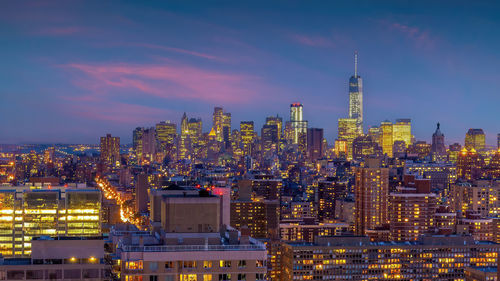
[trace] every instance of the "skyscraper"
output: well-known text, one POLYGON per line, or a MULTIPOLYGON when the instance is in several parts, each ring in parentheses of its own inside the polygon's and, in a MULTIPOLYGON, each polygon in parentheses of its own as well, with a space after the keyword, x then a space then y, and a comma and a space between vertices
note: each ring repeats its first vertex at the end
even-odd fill
POLYGON ((497 135, 497 147, 500 151, 500 133, 498 134, 497 135))
POLYGON ((346 159, 352 159, 352 144, 354 140, 358 135, 357 124, 357 119, 349 118, 338 118, 338 142, 345 144, 338 148, 341 150, 337 152, 340 154, 345 154, 346 159))
POLYGON ((107 134, 105 137, 101 137, 100 140, 100 149, 101 155, 100 157, 102 162, 107 164, 108 165, 116 165, 120 160, 120 138, 118 137, 112 137, 111 134, 107 134))
POLYGON ((189 132, 188 119, 186 114, 184 111, 184 113, 181 120, 181 136, 184 136, 189 134, 189 132))
POLYGON ((310 161, 315 161, 323 156, 323 129, 319 128, 308 128, 307 133, 307 138, 308 156, 310 161))
POLYGON ((277 127, 278 133, 278 141, 281 140, 282 136, 283 126, 283 121, 281 117, 277 116, 271 116, 266 118, 266 125, 276 125, 277 127))
MULTIPOLYGON (((175 123, 171 123, 170 121, 163 121, 157 124, 156 123, 156 128, 151 128, 156 130, 155 131, 157 140, 164 149, 165 144, 169 144, 172 145, 177 134, 177 127, 175 123)), ((145 129, 144 131, 143 129, 143 135, 144 133, 145 129)))
POLYGON ((274 125, 266 124, 262 127, 261 131, 262 147, 262 151, 265 153, 270 152, 272 151, 277 152, 278 142, 278 129, 277 125, 274 125))
POLYGON ((465 148, 469 150, 472 148, 479 152, 485 149, 485 135, 483 130, 481 129, 476 129, 470 128, 466 134, 465 141, 465 148))
POLYGON ((223 139, 223 131, 222 133, 223 127, 223 122, 224 116, 223 109, 220 107, 216 107, 214 108, 213 119, 213 129, 215 133, 216 139, 218 141, 222 141, 223 139))
POLYGON ((383 151, 383 153, 389 155, 387 156, 392 157, 393 153, 392 148, 393 150, 393 125, 390 121, 386 120, 386 121, 382 122, 380 126, 381 132, 381 144, 383 151))
POLYGON ((222 137, 226 147, 230 147, 231 143, 231 113, 224 113, 223 116, 222 133, 223 137, 222 137))
POLYGON ((355 61, 355 68, 354 75, 350 77, 349 82, 349 118, 356 119, 357 121, 357 130, 358 134, 363 134, 363 98, 362 81, 361 77, 357 73, 357 67, 358 55, 356 51, 354 55, 355 61))
POLYGON ((411 140, 412 136, 411 131, 411 119, 396 119, 396 123, 393 126, 393 142, 399 141, 403 141, 405 143, 406 149, 410 144, 411 146, 411 140))
POLYGON ((251 146, 253 141, 254 135, 254 122, 252 121, 242 121, 240 124, 241 139, 242 141, 244 154, 248 156, 251 152, 251 146))
POLYGON ((290 105, 290 118, 291 128, 293 132, 293 142, 294 144, 298 144, 300 139, 307 134, 307 121, 303 120, 303 105, 300 103, 294 103, 290 105))
POLYGON ((431 157, 432 161, 439 162, 441 162, 446 161, 447 155, 446 149, 444 143, 444 135, 441 133, 440 128, 440 123, 437 123, 437 127, 435 132, 432 137, 431 157))

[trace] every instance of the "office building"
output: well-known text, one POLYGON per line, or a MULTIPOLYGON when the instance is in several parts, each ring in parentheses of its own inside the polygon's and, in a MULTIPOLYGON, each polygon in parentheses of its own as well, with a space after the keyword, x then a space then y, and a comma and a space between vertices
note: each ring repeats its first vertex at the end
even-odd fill
POLYGON ((283 122, 282 118, 277 115, 278 116, 270 116, 266 118, 266 125, 273 125, 277 126, 278 137, 278 141, 282 141, 280 140, 284 137, 282 136, 283 132, 283 122))
POLYGON ((101 192, 95 189, 72 186, 68 187, 60 186, 37 187, 21 186, 1 186, 0 191, 0 253, 5 257, 21 257, 31 255, 31 241, 34 237, 45 236, 72 236, 76 237, 101 235, 101 192))
POLYGON ((278 126, 276 125, 272 125, 266 124, 262 127, 261 132, 262 151, 265 153, 273 153, 278 152, 279 142, 279 133, 278 126))
MULTIPOLYGON (((340 151, 337 152, 347 158, 345 159, 351 160, 353 155, 352 149, 352 145, 355 138, 359 135, 358 130, 357 124, 358 120, 353 118, 338 118, 338 141, 344 145, 339 146, 340 151)), ((337 142, 336 145, 337 148, 337 142)))
POLYGON ((411 123, 411 119, 397 119, 395 123, 393 125, 393 135, 392 139, 394 143, 395 142, 399 141, 404 142, 406 148, 410 145, 412 144, 411 123))
POLYGON ((223 131, 224 115, 223 108, 219 107, 215 107, 214 109, 213 118, 213 123, 212 128, 214 132, 216 141, 220 141, 219 142, 223 141, 223 131))
POLYGON ((294 103, 290 105, 290 124, 292 132, 292 144, 298 144, 304 146, 306 141, 307 127, 308 127, 307 122, 303 118, 303 105, 300 103, 294 103))
POLYGON ((383 153, 387 155, 388 157, 392 157, 393 155, 393 146, 394 142, 393 135, 393 123, 387 120, 383 122, 382 122, 380 126, 381 134, 381 144, 383 153))
POLYGON ((476 129, 470 128, 466 134, 465 141, 465 148, 469 150, 474 149, 475 151, 482 152, 485 148, 485 134, 483 130, 481 129, 476 129))
POLYGON ((250 155, 255 134, 254 129, 254 122, 252 121, 242 121, 240 123, 241 143, 242 141, 243 150, 245 155, 250 155))
POLYGON ((164 149, 169 145, 173 145, 175 139, 177 135, 177 126, 176 124, 169 121, 163 121, 159 123, 157 123, 155 128, 145 129, 149 131, 151 131, 155 130, 156 138, 162 149, 164 149))

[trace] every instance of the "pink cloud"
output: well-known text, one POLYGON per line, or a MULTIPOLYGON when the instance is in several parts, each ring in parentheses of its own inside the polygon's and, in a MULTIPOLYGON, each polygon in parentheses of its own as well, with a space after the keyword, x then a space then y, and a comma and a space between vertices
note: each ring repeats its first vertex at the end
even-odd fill
POLYGON ((195 101, 200 100, 208 102, 226 104, 230 103, 239 104, 254 102, 261 96, 265 86, 259 77, 237 74, 224 73, 181 64, 174 64, 170 61, 166 61, 159 64, 140 65, 123 63, 115 64, 80 64, 76 63, 65 65, 65 68, 77 71, 77 76, 72 80, 76 86, 89 90, 92 94, 88 97, 80 97, 84 99, 92 99, 93 96, 112 95, 131 93, 139 93, 157 98, 190 100, 195 101))
POLYGON ((294 34, 290 36, 292 40, 303 45, 315 47, 334 47, 335 45, 329 38, 320 36, 314 36, 304 35, 294 34))
POLYGON ((417 47, 426 48, 430 48, 434 47, 435 40, 430 37, 429 31, 424 31, 418 28, 419 27, 414 27, 396 22, 392 23, 387 23, 390 29, 395 30, 404 34, 410 39, 414 41, 417 47))
POLYGON ((144 47, 152 49, 156 49, 173 52, 190 55, 207 59, 212 60, 221 60, 221 59, 215 56, 208 54, 179 48, 164 46, 152 44, 142 43, 140 44, 134 44, 134 45, 142 47, 144 47))

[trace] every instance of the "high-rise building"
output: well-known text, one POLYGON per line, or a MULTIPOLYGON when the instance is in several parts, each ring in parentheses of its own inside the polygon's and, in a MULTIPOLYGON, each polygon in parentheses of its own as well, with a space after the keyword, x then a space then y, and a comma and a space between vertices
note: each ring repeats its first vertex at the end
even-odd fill
POLYGON ((241 141, 242 139, 243 150, 246 155, 249 155, 251 152, 251 148, 253 141, 255 133, 254 130, 254 122, 252 121, 242 121, 240 123, 241 141))
POLYGON ((352 159, 352 144, 355 138, 359 135, 357 129, 357 119, 351 118, 338 118, 338 140, 345 143, 345 151, 337 151, 341 154, 345 154, 346 159, 352 159))
POLYGON ((371 158, 365 160, 365 167, 357 167, 355 170, 355 217, 355 230, 358 235, 365 235, 367 230, 371 230, 385 226, 388 222, 389 170, 388 168, 382 168, 379 159, 371 158))
POLYGON ((390 205, 390 223, 391 239, 394 241, 416 241, 423 235, 427 235, 433 233, 435 229, 435 215, 437 207, 437 197, 435 193, 431 193, 431 183, 429 179, 417 179, 412 175, 405 175, 404 182, 404 186, 399 186, 395 192, 391 192, 389 197, 390 205))
POLYGON ((145 128, 139 127, 137 127, 133 132, 133 149, 135 153, 137 158, 140 159, 142 158, 142 137, 144 129, 145 128))
POLYGON ((393 146, 394 142, 393 135, 393 123, 387 120, 383 122, 382 122, 380 126, 381 132, 381 143, 382 149, 384 154, 387 154, 388 158, 393 156, 393 146))
POLYGON ((382 145, 381 142, 381 128, 378 126, 373 126, 369 128, 369 130, 368 134, 372 139, 375 142, 380 146, 382 145))
MULTIPOLYGON (((156 131, 154 127, 150 127, 152 128, 144 129, 143 134, 141 139, 142 147, 142 158, 141 160, 153 161, 154 158, 157 151, 157 135, 156 131)), ((160 127, 163 129, 166 127, 160 127)), ((162 144, 163 142, 159 143, 162 144)), ((158 123, 157 126, 158 128, 158 123)))
POLYGON ((283 130, 283 121, 281 117, 277 116, 270 116, 266 118, 266 125, 276 125, 277 127, 278 136, 278 140, 279 142, 282 138, 283 130))
POLYGON ((224 113, 223 116, 222 132, 223 136, 223 140, 227 148, 228 147, 229 147, 231 143, 231 113, 224 113))
POLYGON ((198 144, 199 139, 202 137, 202 121, 201 119, 191 118, 188 122, 188 127, 189 135, 193 144, 198 144))
POLYGON ((393 142, 399 141, 403 141, 404 142, 406 147, 407 147, 412 144, 411 143, 412 138, 411 129, 411 119, 397 119, 395 124, 394 122, 393 127, 393 142))
POLYGON ((305 145, 306 140, 307 128, 308 124, 303 118, 303 105, 300 103, 294 103, 290 105, 290 123, 293 136, 292 140, 294 144, 300 144, 305 145))
POLYGON ((189 134, 189 130, 188 119, 186 114, 185 111, 181 119, 181 133, 180 131, 181 136, 187 135, 189 134))
POLYGON ((262 149, 264 153, 268 153, 272 151, 276 152, 278 151, 279 141, 278 134, 279 134, 278 130, 278 126, 276 125, 265 124, 261 129, 261 133, 262 149))
POLYGON ((440 123, 437 123, 437 127, 435 132, 432 136, 431 158, 433 162, 442 162, 446 161, 447 157, 447 154, 444 142, 444 134, 441 133, 440 128, 440 123))
POLYGON ((101 137, 100 140, 100 150, 101 154, 100 156, 101 162, 105 163, 108 165, 116 166, 117 164, 119 167, 120 155, 120 138, 118 137, 112 137, 111 134, 107 134, 105 137, 101 137))
MULTIPOLYGON (((155 128, 148 129, 151 131, 151 130, 155 130, 156 132, 156 138, 159 144, 160 144, 160 148, 163 150, 169 145, 173 145, 175 139, 177 135, 177 125, 174 123, 169 122, 171 121, 163 121, 159 123, 157 123, 155 128)), ((144 147, 144 142, 143 145, 144 147)))
POLYGON ((315 161, 323 157, 323 129, 319 128, 308 128, 307 131, 307 138, 308 156, 310 160, 311 161, 315 161))
POLYGON ((218 142, 223 141, 223 127, 224 117, 223 108, 219 107, 215 107, 214 109, 213 118, 213 125, 212 127, 215 133, 216 139, 218 142))
POLYGON ((148 175, 143 173, 136 175, 135 188, 135 209, 136 213, 140 213, 147 212, 148 210, 148 203, 149 199, 148 194, 149 184, 148 175))
POLYGON ((497 147, 500 151, 500 132, 497 136, 497 147))
POLYGON ((60 186, 31 188, 27 186, 6 186, 0 187, 0 253, 4 256, 28 256, 31 252, 31 241, 34 237, 45 236, 94 236, 101 235, 101 191, 91 188, 80 188, 72 185, 68 187, 60 186))
POLYGON ((404 151, 412 144, 411 123, 411 119, 397 119, 394 124, 388 120, 381 122, 378 134, 379 136, 379 144, 382 148, 383 153, 388 155, 390 157, 394 157, 394 145, 397 141, 397 147, 404 151))
POLYGON ((349 82, 349 118, 356 119, 357 132, 359 135, 363 134, 363 93, 362 78, 358 74, 357 69, 358 55, 356 51, 354 55, 355 63, 354 75, 350 77, 349 82))
POLYGON ((485 134, 483 130, 481 129, 476 129, 470 128, 466 134, 465 141, 465 148, 469 150, 472 148, 479 152, 483 151, 485 147, 485 134))

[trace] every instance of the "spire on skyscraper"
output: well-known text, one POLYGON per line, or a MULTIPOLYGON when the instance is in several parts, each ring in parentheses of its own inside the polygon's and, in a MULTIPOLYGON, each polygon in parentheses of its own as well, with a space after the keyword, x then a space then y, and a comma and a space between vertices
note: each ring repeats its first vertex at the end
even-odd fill
POLYGON ((358 56, 358 52, 356 51, 355 50, 354 55, 355 69, 354 73, 354 77, 357 78, 358 74, 357 76, 357 70, 358 56))

